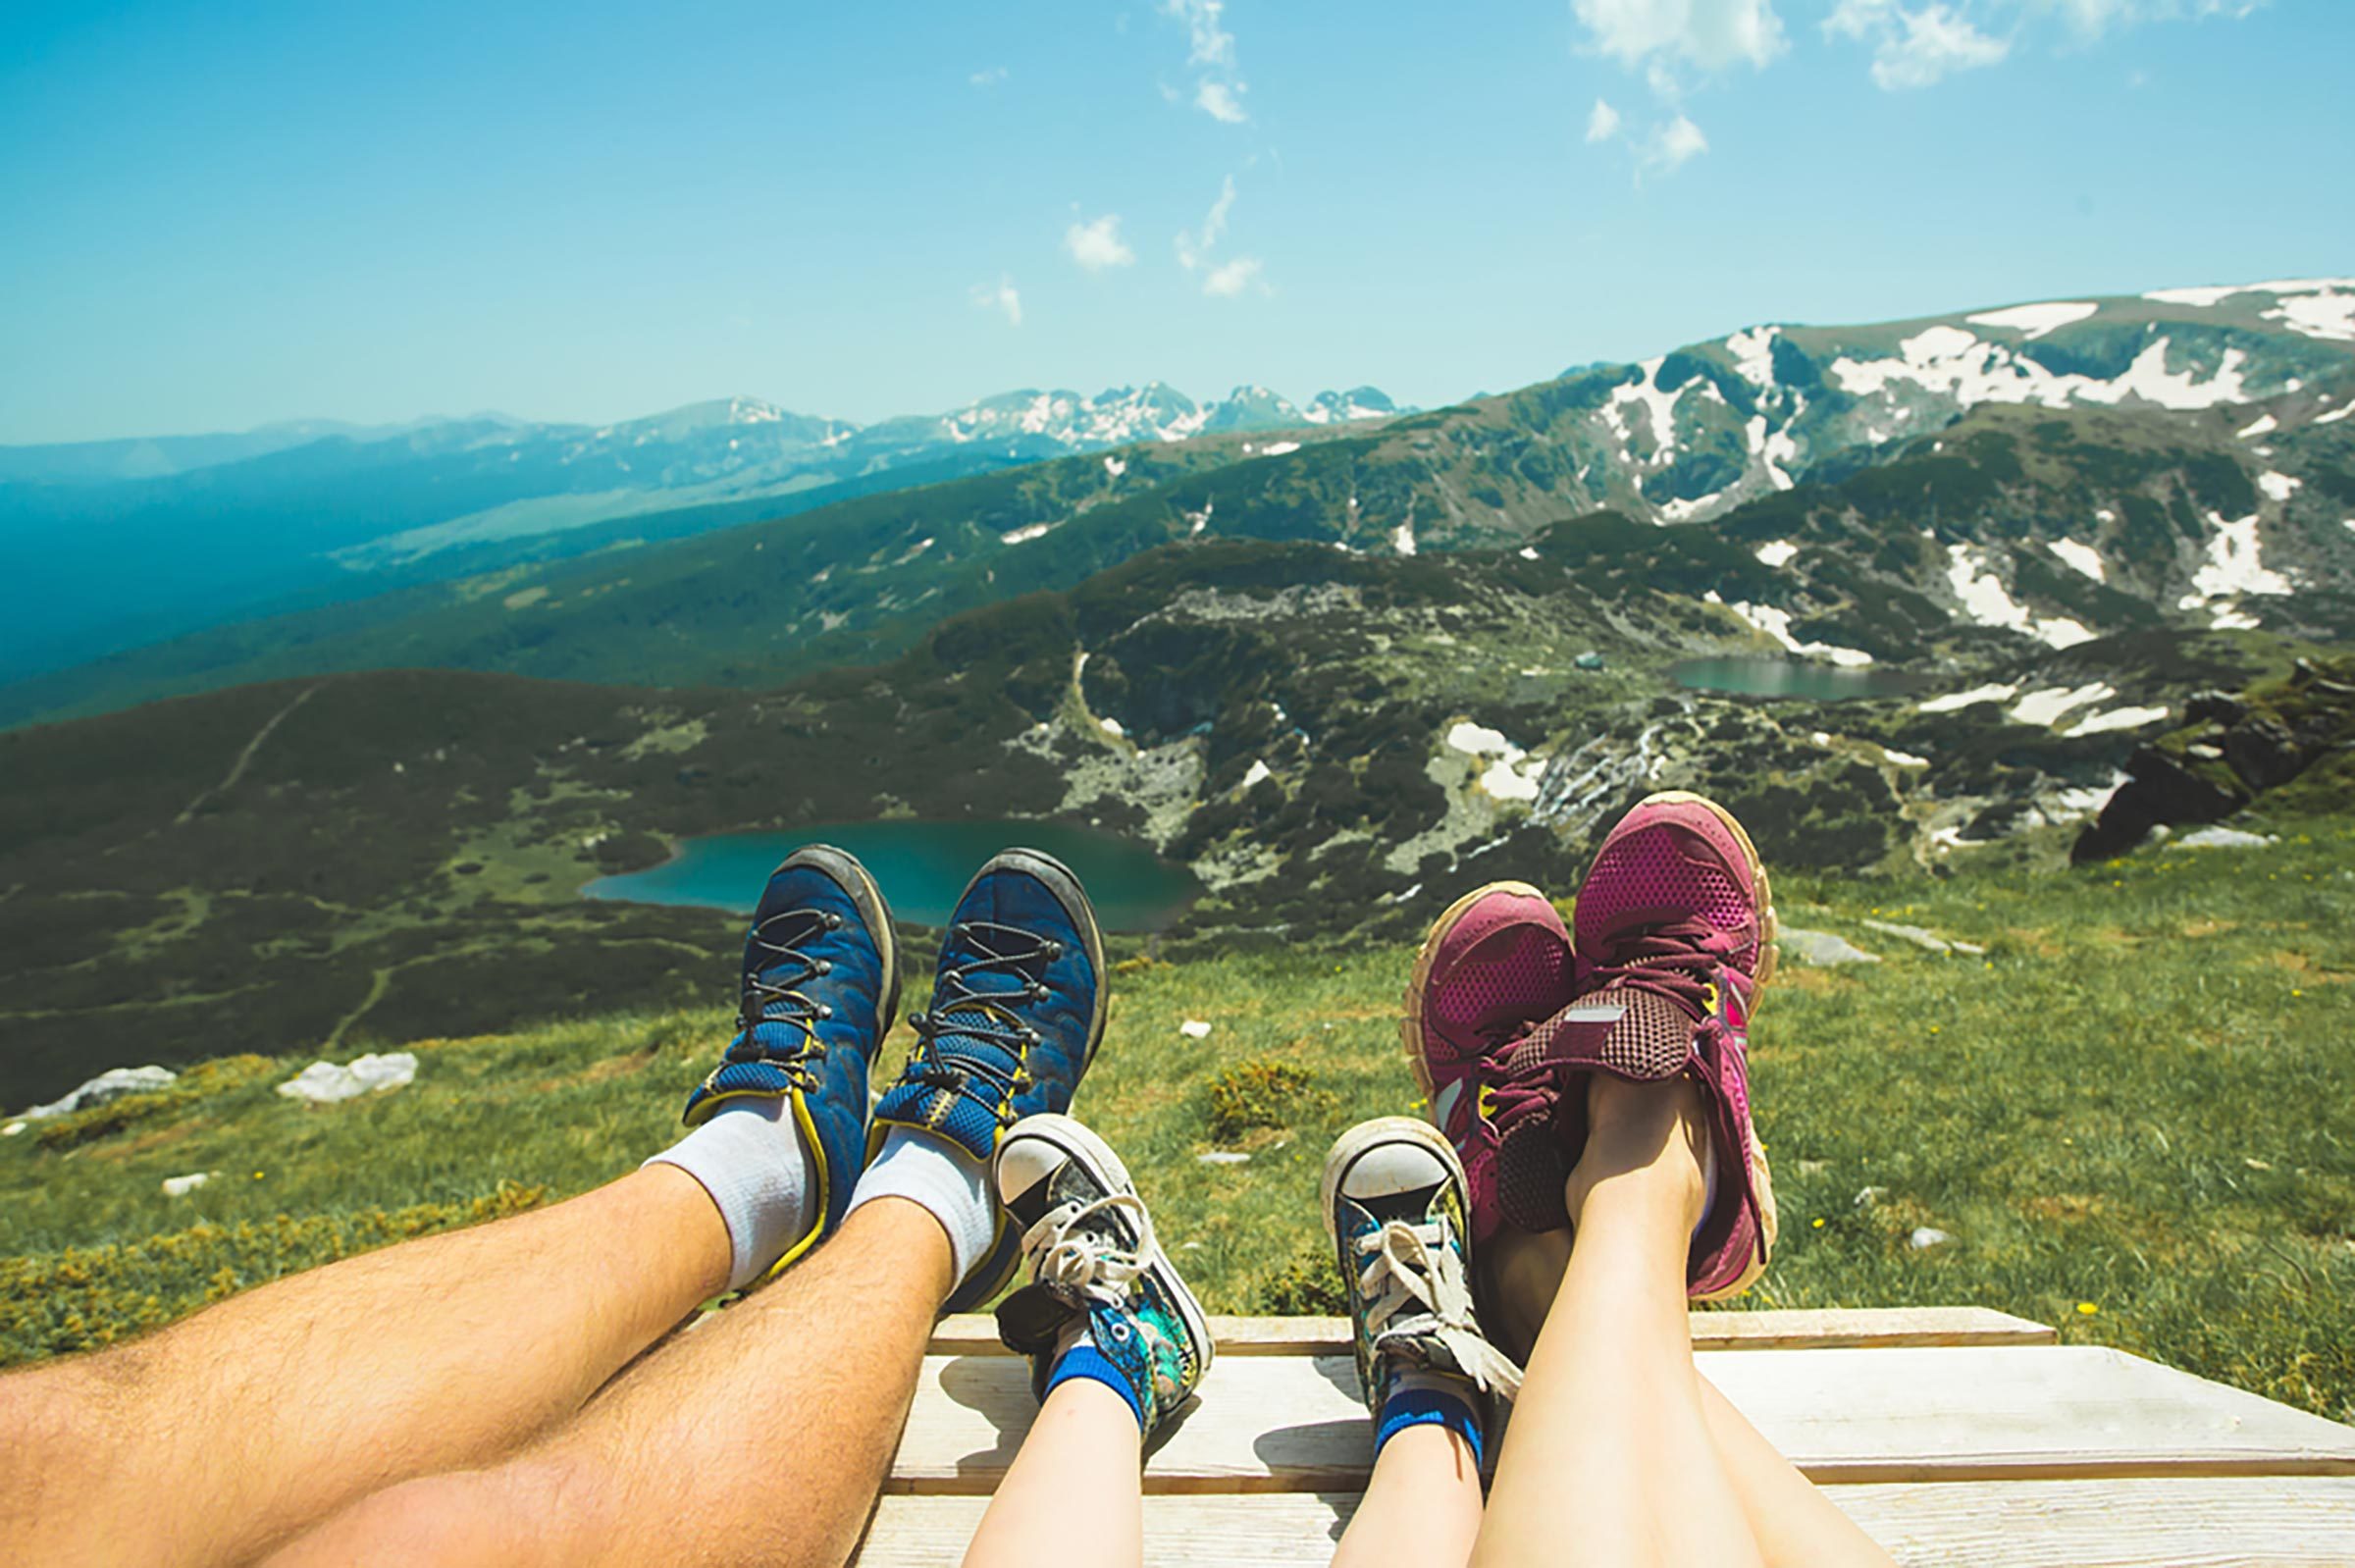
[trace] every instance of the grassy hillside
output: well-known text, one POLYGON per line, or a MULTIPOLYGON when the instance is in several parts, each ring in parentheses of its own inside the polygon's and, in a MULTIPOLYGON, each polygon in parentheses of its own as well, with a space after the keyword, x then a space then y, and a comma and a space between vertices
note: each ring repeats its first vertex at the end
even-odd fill
MULTIPOLYGON (((1777 875, 1786 924, 1841 932, 1886 962, 1829 970, 1791 966, 1769 993, 1756 1029, 1756 1091, 1782 1210, 1784 1247, 1753 1305, 1985 1304, 2059 1324, 2067 1339, 2121 1345, 2333 1417, 2355 1420, 2355 1102, 2344 1091, 2355 1004, 2355 818, 2332 814, 2274 820, 2277 844, 2239 851, 2150 850, 2070 872, 1995 867, 1881 884, 1777 875), (1879 916, 1986 946, 1984 957, 1934 956, 1865 927, 1879 916), (1955 1238, 1923 1251, 1907 1244, 1918 1226, 1955 1238)), ((724 1038, 728 1014, 717 1005, 421 1044, 417 1084, 377 1099, 310 1109, 272 1094, 306 1059, 227 1059, 164 1093, 0 1141, 0 1362, 102 1345, 281 1274, 392 1239, 554 1200, 625 1170, 667 1139, 680 1095, 724 1038), (162 1197, 163 1177, 217 1172, 194 1195, 162 1197)), ((1182 1267, 1215 1311, 1324 1311, 1336 1300, 1313 1207, 1318 1163, 1331 1136, 1357 1118, 1415 1109, 1393 1023, 1412 947, 1390 940, 1161 963, 1122 946, 1107 1046, 1075 1108, 1124 1151, 1182 1267), (1242 1165, 1199 1165, 1213 1148, 1250 1153, 1242 1165), (1200 1042, 1178 1032, 1186 1018, 1214 1024, 1200 1042)), ((703 973, 712 1003, 724 1002, 725 961, 703 973)), ((909 1039, 904 1024, 885 1050, 895 1066, 909 1039)))

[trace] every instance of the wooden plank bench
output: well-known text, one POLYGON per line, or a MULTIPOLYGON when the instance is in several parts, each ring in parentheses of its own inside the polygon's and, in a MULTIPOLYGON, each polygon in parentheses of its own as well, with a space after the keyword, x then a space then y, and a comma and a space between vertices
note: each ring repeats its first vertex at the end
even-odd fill
MULTIPOLYGON (((2355 1430, 2109 1348, 2060 1345, 2052 1328, 1982 1308, 1693 1313, 1694 1340, 1702 1370, 1760 1430, 1905 1563, 2088 1564, 2355 1563, 2355 1430)), ((1343 1319, 1214 1318, 1221 1354, 1196 1402, 1146 1456, 1146 1562, 1178 1566, 1325 1563, 1366 1484, 1372 1455, 1343 1319)), ((935 1333, 890 1479, 857 1561, 864 1568, 956 1562, 1034 1415, 1024 1365, 1003 1351, 987 1317, 946 1319, 935 1333)))

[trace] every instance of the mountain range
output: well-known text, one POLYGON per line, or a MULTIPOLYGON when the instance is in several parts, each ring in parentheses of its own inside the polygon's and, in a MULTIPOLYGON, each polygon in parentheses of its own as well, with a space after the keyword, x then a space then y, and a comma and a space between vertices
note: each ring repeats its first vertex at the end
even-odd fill
POLYGON ((1399 411, 1375 388, 1322 393, 1304 407, 1257 386, 1201 405, 1161 382, 1085 396, 1064 391, 1007 392, 935 416, 896 418, 869 425, 795 413, 748 396, 720 399, 605 427, 535 424, 494 414, 370 428, 303 421, 236 434, 0 448, 0 578, 9 584, 11 613, 0 621, 0 679, 27 675, 243 616, 275 601, 329 603, 420 582, 607 548, 618 537, 661 539, 789 511, 864 491, 1121 444, 1387 418, 1399 411))
MULTIPOLYGON (((1568 878, 1600 824, 1650 788, 1703 788, 1735 807, 1777 865, 1853 875, 2022 855, 2056 863, 2152 743, 2179 728, 2203 688, 2244 686, 2355 635, 2355 281, 2318 281, 2015 306, 1865 328, 1766 327, 1453 407, 1372 421, 1185 433, 971 473, 887 468, 867 492, 669 540, 616 538, 573 560, 521 560, 343 604, 234 623, 0 689, 0 718, 56 720, 0 733, 0 985, 11 1051, 52 1084, 98 1052, 187 1053, 239 1027, 275 1040, 392 1039, 677 997, 730 940, 716 916, 579 900, 589 876, 655 863, 686 834, 876 816, 1048 816, 1128 834, 1188 866, 1207 890, 1168 938, 1177 948, 1410 932, 1451 889, 1488 874, 1568 878), (1707 690, 1693 661, 1760 655, 1872 684, 1766 704, 1707 690), (125 1009, 118 978, 136 967, 141 1005, 125 1009)), ((999 417, 1078 420, 1051 394, 999 417)), ((1106 420, 1162 417, 1120 394, 1106 420)))

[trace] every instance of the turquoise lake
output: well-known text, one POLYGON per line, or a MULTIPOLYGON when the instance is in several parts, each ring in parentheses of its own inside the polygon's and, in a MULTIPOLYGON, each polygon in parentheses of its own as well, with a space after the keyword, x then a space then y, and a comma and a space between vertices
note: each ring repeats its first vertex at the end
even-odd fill
POLYGON ((1909 695, 1924 688, 1924 680, 1910 673, 1870 667, 1855 668, 1811 661, 1754 657, 1715 657, 1687 660, 1672 667, 1669 673, 1677 684, 1688 689, 1767 698, 1795 698, 1823 701, 1909 695))
POLYGON ((676 859, 649 870, 599 878, 582 890, 590 898, 670 905, 705 906, 750 915, 774 867, 798 846, 815 842, 831 844, 858 856, 881 887, 896 919, 930 925, 945 925, 956 901, 981 863, 1003 847, 1020 846, 1042 850, 1072 867, 1086 888, 1104 929, 1126 932, 1154 931, 1171 922, 1200 889, 1186 868, 1163 861, 1135 841, 1079 827, 1036 821, 933 821, 901 819, 814 825, 797 830, 712 835, 686 839, 676 859))

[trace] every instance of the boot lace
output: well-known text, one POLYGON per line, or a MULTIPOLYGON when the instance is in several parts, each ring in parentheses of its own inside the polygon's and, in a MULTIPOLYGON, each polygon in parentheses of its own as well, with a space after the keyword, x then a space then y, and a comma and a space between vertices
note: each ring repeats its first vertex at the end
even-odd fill
POLYGON ((1376 1356, 1399 1350, 1415 1361, 1429 1363, 1432 1344, 1442 1346, 1457 1370, 1483 1388, 1510 1400, 1523 1381, 1521 1369, 1487 1339, 1478 1327, 1460 1254, 1450 1242, 1443 1220, 1415 1225, 1394 1220, 1356 1240, 1356 1251, 1366 1259, 1357 1281, 1358 1294, 1368 1303, 1365 1321, 1376 1356))
POLYGON ((985 1085, 1002 1123, 1012 1123, 1011 1100, 1033 1081, 1027 1070, 1026 1055, 1044 1036, 1020 1017, 1019 1007, 1048 999, 1052 991, 1043 979, 1046 966, 1063 956, 1063 944, 1017 927, 990 921, 964 921, 952 927, 952 939, 964 942, 976 956, 939 971, 930 1008, 910 1020, 919 1039, 906 1080, 955 1092, 968 1091, 976 1080, 985 1085), (1009 1066, 984 1053, 957 1052, 953 1059, 939 1048, 943 1036, 981 1042, 1003 1051, 1009 1066))

